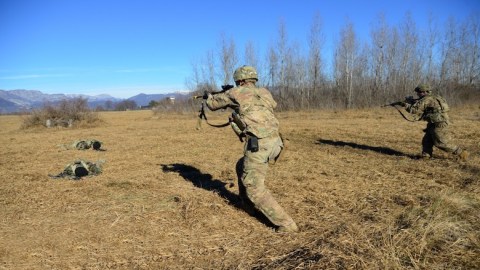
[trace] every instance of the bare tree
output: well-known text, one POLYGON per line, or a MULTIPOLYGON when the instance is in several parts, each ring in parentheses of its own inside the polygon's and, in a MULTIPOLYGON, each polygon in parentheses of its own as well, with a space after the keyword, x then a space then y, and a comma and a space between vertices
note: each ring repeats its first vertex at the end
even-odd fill
MULTIPOLYGON (((317 13, 313 19, 308 37, 309 52, 308 63, 308 76, 310 83, 306 89, 304 98, 308 101, 312 100, 312 93, 316 93, 319 92, 321 83, 324 79, 323 68, 322 50, 324 43, 324 38, 322 30, 322 23, 320 15, 317 13)), ((309 106, 309 101, 305 105, 309 106)))
POLYGON ((438 32, 437 26, 436 26, 434 18, 432 14, 429 14, 427 34, 426 33, 427 40, 425 48, 426 52, 426 60, 427 58, 426 67, 426 82, 433 82, 436 80, 435 71, 435 65, 434 52, 437 45, 439 41, 438 32))
POLYGON ((450 17, 447 22, 446 25, 442 43, 441 46, 441 56, 440 79, 440 83, 439 85, 443 95, 447 95, 447 89, 454 87, 460 84, 460 76, 461 54, 461 49, 459 39, 459 32, 462 30, 453 17, 450 17))
POLYGON ((302 57, 299 43, 295 43, 295 44, 289 47, 285 55, 285 60, 283 98, 282 102, 284 102, 283 107, 288 108, 297 108, 301 107, 300 103, 304 103, 306 101, 304 100, 307 78, 307 73, 306 60, 302 57))
MULTIPOLYGON (((321 19, 318 13, 312 18, 312 23, 306 37, 306 42, 289 42, 285 23, 282 18, 279 23, 276 38, 267 48, 264 56, 260 55, 251 41, 246 43, 243 60, 246 64, 256 67, 259 72, 259 85, 266 85, 275 96, 279 104, 279 109, 324 108, 344 107, 349 108, 370 106, 410 94, 414 86, 421 82, 429 83, 440 90, 440 94, 450 98, 455 95, 454 101, 466 100, 479 95, 480 63, 480 24, 478 16, 472 16, 460 23, 451 18, 447 21, 443 31, 439 31, 434 17, 430 14, 427 29, 418 29, 410 13, 406 13, 403 21, 396 25, 388 25, 383 14, 379 14, 371 29, 369 43, 357 37, 352 23, 347 21, 339 32, 339 39, 335 45, 332 71, 326 71, 322 53, 324 44, 321 19), (304 43, 308 44, 307 50, 300 45, 304 43)), ((235 43, 223 33, 220 37, 220 49, 215 55, 212 50, 207 52, 205 58, 192 65, 192 75, 186 82, 190 89, 213 89, 218 82, 228 83, 238 62, 235 43)))
POLYGON ((353 25, 351 22, 347 22, 340 32, 340 39, 335 52, 335 78, 338 92, 342 93, 344 103, 346 108, 351 108, 353 104, 353 73, 358 54, 358 47, 355 33, 353 25))
POLYGON ((257 68, 258 69, 259 69, 259 65, 258 54, 254 45, 252 41, 248 41, 245 46, 245 52, 244 56, 245 62, 246 64, 257 68))
POLYGON ((480 24, 478 15, 471 15, 467 23, 467 28, 465 42, 464 46, 466 50, 464 50, 466 55, 465 59, 467 64, 466 67, 466 81, 465 83, 471 87, 479 83, 480 75, 480 24))
POLYGON ((285 79, 286 74, 287 56, 287 52, 288 40, 286 28, 285 23, 282 18, 279 23, 278 32, 277 48, 277 53, 279 64, 278 62, 279 70, 279 83, 277 86, 279 89, 279 94, 281 98, 285 98, 284 97, 287 87, 285 79))
POLYGON ((263 86, 268 85, 269 79, 269 72, 265 65, 260 61, 259 56, 260 54, 252 41, 248 41, 245 46, 244 59, 244 63, 251 66, 255 67, 257 71, 259 74, 259 78, 258 84, 259 86, 263 86))
POLYGON ((268 80, 266 85, 271 88, 276 88, 277 84, 278 78, 277 74, 279 73, 278 57, 277 53, 273 47, 270 47, 267 54, 267 58, 266 60, 267 64, 268 76, 268 80))
POLYGON ((185 84, 190 91, 192 91, 196 90, 197 86, 198 85, 202 82, 201 77, 201 73, 199 69, 198 62, 192 60, 191 62, 192 74, 188 77, 185 80, 185 84))
POLYGON ((372 40, 371 53, 371 57, 373 77, 373 84, 371 87, 371 93, 372 97, 377 97, 381 96, 381 100, 387 96, 387 69, 386 67, 387 63, 388 51, 389 28, 386 22, 384 14, 378 14, 378 25, 374 26, 370 34, 372 40))
POLYGON ((212 50, 209 50, 206 55, 205 62, 202 69, 203 82, 211 86, 215 86, 216 84, 215 76, 216 72, 215 65, 215 59, 214 54, 212 50))
POLYGON ((419 83, 418 73, 420 75, 420 64, 417 58, 418 42, 418 35, 415 23, 412 18, 411 14, 407 12, 403 23, 400 27, 400 59, 399 65, 400 85, 396 86, 400 89, 401 94, 405 94, 410 91, 414 85, 419 83))
POLYGON ((238 63, 238 55, 236 49, 235 43, 233 39, 227 40, 223 33, 220 38, 220 46, 219 59, 221 72, 220 79, 224 85, 228 84, 232 80, 232 76, 235 68, 238 63))

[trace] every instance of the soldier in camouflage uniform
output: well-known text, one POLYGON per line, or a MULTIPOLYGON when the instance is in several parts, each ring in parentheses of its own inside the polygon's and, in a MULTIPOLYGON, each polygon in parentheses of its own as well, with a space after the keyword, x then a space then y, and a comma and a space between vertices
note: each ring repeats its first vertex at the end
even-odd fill
POLYGON ((275 116, 273 111, 277 104, 268 90, 264 88, 258 88, 255 84, 258 80, 257 71, 251 66, 242 66, 235 71, 233 76, 235 81, 236 87, 215 95, 209 94, 205 96, 208 109, 215 110, 226 108, 231 108, 238 114, 243 126, 242 134, 247 139, 244 148, 244 155, 237 164, 237 170, 239 186, 239 194, 245 207, 252 206, 258 210, 274 224, 279 232, 293 232, 298 231, 298 227, 293 220, 278 203, 266 187, 264 183, 268 168, 269 161, 275 162, 284 146, 279 133, 279 123, 275 116))
POLYGON ((416 115, 419 119, 428 122, 427 126, 425 130, 425 134, 422 140, 422 157, 427 159, 432 157, 433 151, 433 145, 444 151, 450 153, 459 157, 460 159, 465 160, 468 158, 468 152, 451 142, 451 137, 448 129, 450 124, 448 113, 449 108, 444 98, 438 95, 432 94, 430 86, 426 84, 420 84, 415 88, 418 98, 415 102, 402 104, 409 113, 416 115))

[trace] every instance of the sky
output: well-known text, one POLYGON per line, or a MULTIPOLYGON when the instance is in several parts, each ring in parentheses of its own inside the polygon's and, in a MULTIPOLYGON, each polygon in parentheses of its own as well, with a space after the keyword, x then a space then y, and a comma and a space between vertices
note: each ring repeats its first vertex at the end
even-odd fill
POLYGON ((429 14, 433 15, 439 23, 444 23, 450 16, 460 22, 471 15, 480 13, 480 0, 280 0, 235 1, 217 0, 192 1, 178 0, 172 1, 150 0, 0 0, 0 90, 24 89, 41 91, 48 94, 81 94, 90 95, 107 94, 117 98, 128 98, 141 93, 157 94, 188 90, 185 82, 192 73, 192 64, 205 56, 208 51, 217 49, 221 35, 233 39, 240 56, 247 42, 252 42, 259 51, 259 56, 264 56, 267 48, 277 40, 280 22, 284 23, 289 41, 297 43, 306 50, 306 42, 315 14, 319 15, 322 22, 326 48, 332 48, 336 37, 347 21, 351 22, 360 38, 367 39, 372 25, 380 13, 384 15, 390 25, 399 25, 409 12, 419 28, 426 27, 429 14))

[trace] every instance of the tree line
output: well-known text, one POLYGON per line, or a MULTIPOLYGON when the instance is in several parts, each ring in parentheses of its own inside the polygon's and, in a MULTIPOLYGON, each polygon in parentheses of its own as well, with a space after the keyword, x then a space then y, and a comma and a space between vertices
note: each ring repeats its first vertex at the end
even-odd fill
POLYGON ((196 94, 209 90, 218 89, 218 85, 231 83, 233 71, 239 66, 245 64, 256 67, 259 74, 258 85, 267 87, 274 95, 278 103, 278 109, 287 110, 329 108, 366 108, 401 99, 411 94, 414 87, 420 83, 429 83, 436 92, 446 97, 453 106, 472 102, 478 102, 480 98, 479 82, 480 68, 480 31, 479 16, 473 14, 461 21, 451 17, 440 23, 430 15, 425 29, 419 29, 408 11, 399 25, 389 25, 384 15, 379 14, 370 29, 368 40, 360 39, 352 22, 346 20, 338 35, 332 51, 328 52, 321 16, 317 13, 313 18, 303 46, 289 39, 285 21, 280 21, 275 40, 262 55, 252 41, 246 43, 242 54, 238 49, 234 38, 228 38, 223 32, 220 36, 217 48, 208 51, 200 60, 192 62, 192 73, 186 80, 187 87, 196 94))

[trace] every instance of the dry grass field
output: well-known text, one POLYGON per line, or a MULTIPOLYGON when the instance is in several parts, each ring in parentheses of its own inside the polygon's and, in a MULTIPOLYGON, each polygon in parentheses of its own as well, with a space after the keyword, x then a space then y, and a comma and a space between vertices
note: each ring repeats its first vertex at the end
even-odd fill
MULTIPOLYGON (((48 128, 20 129, 23 119, 19 116, 0 116, 0 269, 480 269, 480 107, 452 108, 453 138, 471 152, 470 160, 463 162, 436 150, 434 160, 417 160, 424 124, 406 122, 393 108, 365 110, 294 112, 278 113, 282 131, 289 140, 288 149, 282 160, 270 168, 266 184, 280 203, 298 223, 301 232, 288 234, 277 233, 260 217, 249 215, 238 207, 238 193, 234 166, 242 154, 242 146, 230 128, 216 129, 203 124, 202 130, 196 130, 197 118, 193 115, 153 115, 151 111, 106 112, 99 114, 105 123, 93 128, 48 128), (60 173, 66 164, 78 158, 106 161, 101 175, 80 180, 52 179, 47 175, 60 173), (59 145, 90 137, 102 141, 104 151, 67 150, 59 145)), ((212 122, 223 123, 226 119, 228 112, 208 115, 212 122)))

